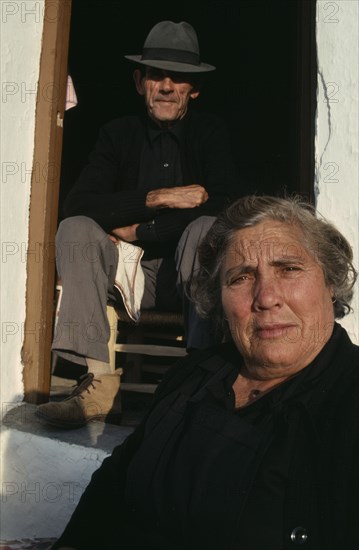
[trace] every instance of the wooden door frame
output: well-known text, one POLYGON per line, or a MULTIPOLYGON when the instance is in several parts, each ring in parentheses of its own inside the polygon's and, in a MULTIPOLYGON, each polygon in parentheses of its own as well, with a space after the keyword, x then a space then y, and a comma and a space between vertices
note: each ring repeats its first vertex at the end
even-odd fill
POLYGON ((29 220, 29 238, 27 262, 26 303, 26 314, 22 352, 24 391, 24 400, 31 403, 41 403, 48 400, 51 374, 51 345, 53 326, 53 312, 55 269, 55 250, 54 243, 57 226, 58 203, 63 132, 62 123, 64 116, 66 94, 68 53, 72 0, 45 0, 44 9, 44 20, 36 110, 33 167, 31 189, 29 220))

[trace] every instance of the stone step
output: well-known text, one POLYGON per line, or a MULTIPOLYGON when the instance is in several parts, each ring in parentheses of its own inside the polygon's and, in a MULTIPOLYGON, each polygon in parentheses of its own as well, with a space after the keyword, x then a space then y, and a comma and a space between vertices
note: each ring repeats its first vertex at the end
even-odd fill
POLYGON ((1 436, 2 470, 1 537, 3 541, 17 541, 47 538, 57 538, 62 532, 82 494, 89 482, 94 471, 99 468, 102 462, 112 451, 115 446, 123 442, 133 430, 135 426, 117 426, 100 422, 91 422, 82 428, 74 430, 63 430, 42 424, 35 414, 36 405, 22 404, 3 407, 1 436))

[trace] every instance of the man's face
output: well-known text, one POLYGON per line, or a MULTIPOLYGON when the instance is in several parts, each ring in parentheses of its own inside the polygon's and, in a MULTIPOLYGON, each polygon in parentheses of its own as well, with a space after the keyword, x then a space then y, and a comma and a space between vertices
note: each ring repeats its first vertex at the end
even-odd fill
POLYGON ((144 76, 139 69, 134 72, 134 76, 137 92, 144 97, 149 116, 160 126, 167 126, 174 122, 183 118, 187 111, 190 98, 194 99, 198 97, 199 93, 194 87, 190 80, 190 76, 185 73, 179 73, 166 71, 149 67, 146 67, 146 72, 144 76))

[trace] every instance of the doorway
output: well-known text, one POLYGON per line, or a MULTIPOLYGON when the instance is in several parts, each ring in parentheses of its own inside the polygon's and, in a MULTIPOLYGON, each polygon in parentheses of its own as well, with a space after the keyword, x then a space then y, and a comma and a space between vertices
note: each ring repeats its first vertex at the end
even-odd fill
POLYGON ((143 101, 136 95, 132 79, 133 64, 124 59, 125 54, 141 53, 143 42, 150 28, 159 20, 188 21, 196 28, 199 38, 202 60, 215 65, 218 70, 208 74, 200 99, 196 103, 196 108, 217 113, 225 119, 230 131, 243 194, 252 192, 274 194, 299 192, 311 198, 313 194, 315 81, 316 77, 314 40, 315 2, 308 0, 251 0, 192 2, 185 1, 175 5, 162 1, 147 4, 139 10, 138 5, 114 0, 73 0, 69 49, 69 71, 73 79, 79 104, 65 114, 59 216, 61 220, 63 200, 78 176, 94 144, 101 125, 118 116, 137 113, 143 101))
MULTIPOLYGON (((37 107, 38 141, 35 145, 35 159, 44 157, 43 164, 50 161, 56 166, 61 156, 61 184, 58 204, 57 182, 50 178, 33 188, 30 215, 30 249, 34 242, 47 246, 53 242, 56 224, 62 219, 62 201, 78 176, 95 142, 100 126, 115 117, 137 112, 140 99, 134 91, 132 80, 133 65, 122 56, 140 53, 144 39, 151 27, 160 20, 188 21, 197 29, 203 61, 216 65, 218 70, 211 74, 197 104, 197 108, 214 112, 222 116, 227 122, 232 138, 243 194, 252 192, 278 194, 298 192, 313 200, 314 164, 314 128, 316 101, 315 0, 248 0, 199 2, 195 4, 185 1, 180 5, 169 5, 162 0, 141 8, 116 0, 67 0, 63 5, 63 17, 54 25, 47 24, 40 75, 44 82, 57 82, 65 92, 67 67, 73 79, 79 102, 76 108, 67 111, 62 119, 64 99, 61 95, 50 111, 41 99, 37 107)), ((47 399, 50 379, 49 371, 51 332, 53 316, 54 261, 45 257, 41 266, 33 261, 30 254, 28 265, 27 298, 27 313, 23 351, 25 401, 40 402, 47 399), (35 327, 45 327, 45 333, 39 338, 33 338, 35 327)))

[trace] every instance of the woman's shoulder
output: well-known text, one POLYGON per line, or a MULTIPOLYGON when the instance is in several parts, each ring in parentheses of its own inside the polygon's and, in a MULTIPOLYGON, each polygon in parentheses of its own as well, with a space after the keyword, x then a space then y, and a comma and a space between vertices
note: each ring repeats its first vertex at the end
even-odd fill
POLYGON ((353 378, 358 380, 359 376, 359 346, 352 342, 346 330, 341 325, 337 325, 338 327, 336 331, 338 338, 338 342, 335 354, 333 358, 333 361, 341 371, 346 378, 353 378))
POLYGON ((175 390, 179 388, 186 389, 186 392, 191 392, 191 388, 197 388, 206 380, 217 373, 224 365, 228 365, 228 370, 235 369, 241 358, 232 341, 211 347, 204 350, 199 350, 193 351, 170 367, 156 391, 155 397, 159 399, 175 390))

